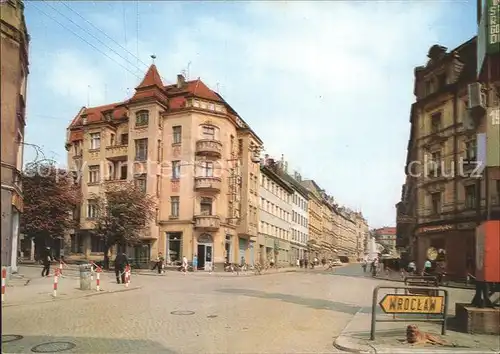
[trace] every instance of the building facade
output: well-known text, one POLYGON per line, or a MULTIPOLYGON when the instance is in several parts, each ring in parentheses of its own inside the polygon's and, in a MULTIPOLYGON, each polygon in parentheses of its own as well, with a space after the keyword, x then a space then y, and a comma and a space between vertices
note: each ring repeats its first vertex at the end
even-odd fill
POLYGON ((369 227, 367 221, 361 212, 356 212, 353 214, 356 227, 356 233, 357 237, 356 242, 356 250, 355 255, 356 253, 357 260, 362 260, 368 253, 368 249, 367 245, 369 236, 369 227))
POLYGON ((307 247, 309 239, 309 215, 308 211, 309 205, 309 196, 307 191, 300 183, 300 175, 296 174, 293 177, 285 173, 284 178, 294 190, 291 201, 292 206, 291 229, 291 244, 292 260, 307 258, 307 247))
POLYGON ((323 201, 321 188, 312 180, 302 180, 301 184, 308 192, 309 201, 308 206, 308 214, 309 224, 308 231, 309 235, 308 248, 308 254, 310 258, 318 257, 319 258, 323 256, 326 252, 322 245, 326 245, 326 236, 323 232, 323 201))
POLYGON ((165 255, 168 263, 176 264, 185 256, 190 259, 197 255, 199 268, 210 269, 227 261, 238 263, 242 256, 247 260, 253 260, 259 220, 258 207, 259 153, 262 142, 237 113, 222 97, 210 89, 200 80, 186 81, 182 75, 178 75, 176 84, 164 86, 155 65, 151 65, 132 97, 122 102, 91 108, 82 108, 69 127, 66 147, 68 151, 68 163, 80 171, 80 182, 84 200, 80 212, 80 228, 70 235, 68 258, 85 258, 102 257, 103 245, 101 240, 92 234, 95 203, 92 196, 100 193, 106 183, 133 180, 148 194, 156 197, 158 203, 157 220, 149 225, 142 236, 142 245, 127 249, 128 255, 140 263, 147 263, 161 252, 165 255))
POLYGON ((396 255, 397 251, 396 250, 396 227, 383 227, 374 230, 376 242, 383 246, 387 254, 396 255))
POLYGON ((260 260, 261 264, 274 259, 277 265, 287 266, 292 262, 291 241, 292 200, 295 191, 291 187, 285 180, 281 178, 277 172, 276 162, 273 159, 265 158, 261 166, 260 193, 260 217, 259 238, 258 243, 260 260))
POLYGON ((19 226, 20 218, 23 208, 21 172, 23 168, 24 132, 26 121, 25 111, 27 98, 26 93, 27 86, 29 37, 25 23, 23 2, 18 0, 0 2, 1 66, 1 157, 1 197, 2 211, 1 232, 2 236, 1 257, 2 266, 6 266, 10 272, 17 272, 17 258, 20 251, 19 226))
POLYGON ((353 212, 349 209, 344 207, 336 207, 334 215, 334 226, 337 236, 338 234, 337 250, 337 254, 341 261, 346 262, 355 261, 357 258, 357 242, 358 237, 356 223, 353 216, 353 212))
MULTIPOLYGON (((427 250, 431 247, 444 254, 447 273, 452 277, 463 278, 475 272, 475 228, 486 217, 498 217, 500 202, 500 176, 498 168, 488 169, 488 173, 478 173, 476 167, 481 167, 488 153, 484 136, 489 120, 476 114, 476 97, 470 97, 471 87, 476 81, 476 37, 450 51, 436 44, 429 49, 427 65, 415 68, 415 89, 416 102, 412 105, 410 121, 411 125, 406 168, 407 177, 401 201, 398 205, 398 245, 411 249, 412 256, 421 270, 427 257, 427 250)), ((483 94, 494 102, 498 102, 496 88, 483 94)), ((478 98, 484 97, 479 93, 478 98)))

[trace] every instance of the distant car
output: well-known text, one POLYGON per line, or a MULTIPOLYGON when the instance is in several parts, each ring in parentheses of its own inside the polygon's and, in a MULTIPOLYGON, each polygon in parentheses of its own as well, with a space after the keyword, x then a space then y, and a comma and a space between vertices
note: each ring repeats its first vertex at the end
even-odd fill
POLYGON ((332 264, 334 266, 341 266, 344 264, 338 259, 337 259, 333 261, 332 264))

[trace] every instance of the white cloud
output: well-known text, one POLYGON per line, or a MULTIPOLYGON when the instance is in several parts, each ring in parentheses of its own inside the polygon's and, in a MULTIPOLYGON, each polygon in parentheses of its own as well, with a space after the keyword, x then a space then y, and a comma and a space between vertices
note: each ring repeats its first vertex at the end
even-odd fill
MULTIPOLYGON (((373 224, 393 223, 395 202, 399 196, 403 175, 402 165, 406 147, 409 105, 412 99, 412 68, 421 63, 427 50, 439 38, 431 26, 442 13, 443 3, 437 2, 251 2, 244 5, 215 5, 219 11, 227 7, 237 15, 226 17, 211 14, 193 13, 172 7, 171 3, 155 5, 154 11, 163 14, 164 22, 142 24, 150 27, 141 31, 140 59, 149 64, 149 54, 157 54, 157 64, 162 75, 171 81, 191 61, 191 79, 200 76, 213 89, 219 81, 222 93, 264 141, 268 152, 278 156, 284 153, 291 166, 300 169, 304 177, 315 179, 338 199, 352 206, 360 206, 373 224), (170 19, 177 24, 167 29, 170 19)), ((122 91, 134 78, 124 79, 124 71, 106 59, 92 62, 91 56, 78 56, 71 52, 59 53, 51 68, 51 86, 57 94, 80 100, 86 96, 88 82, 103 87, 107 82, 108 90, 122 91)), ((102 101, 104 94, 100 90, 93 92, 93 101, 102 101)), ((135 54, 135 39, 130 36, 127 48, 135 54)))

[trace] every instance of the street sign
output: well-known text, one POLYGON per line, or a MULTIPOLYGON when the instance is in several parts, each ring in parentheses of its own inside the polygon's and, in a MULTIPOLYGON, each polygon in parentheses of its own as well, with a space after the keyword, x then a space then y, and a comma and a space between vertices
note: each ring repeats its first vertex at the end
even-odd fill
POLYGON ((379 303, 379 304, 383 311, 388 314, 443 314, 443 309, 444 300, 443 296, 430 296, 408 295, 386 294, 379 303))

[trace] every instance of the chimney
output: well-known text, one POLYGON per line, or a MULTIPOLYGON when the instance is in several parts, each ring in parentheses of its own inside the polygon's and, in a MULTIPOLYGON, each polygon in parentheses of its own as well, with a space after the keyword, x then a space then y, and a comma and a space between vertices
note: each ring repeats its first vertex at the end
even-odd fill
POLYGON ((179 89, 183 87, 184 87, 186 81, 185 80, 185 79, 184 75, 180 74, 178 74, 177 77, 177 88, 179 88, 179 89))

